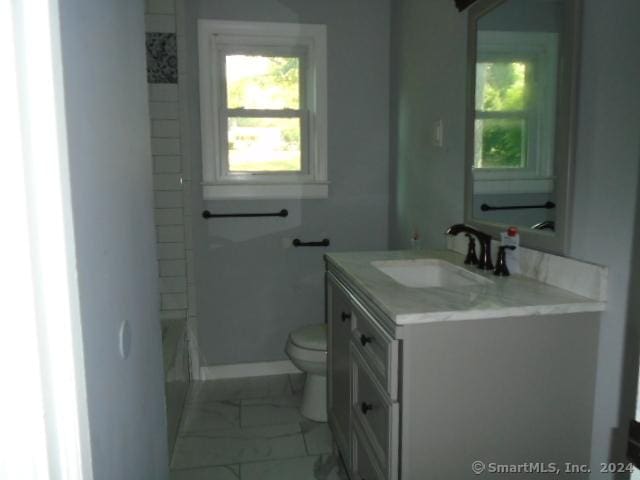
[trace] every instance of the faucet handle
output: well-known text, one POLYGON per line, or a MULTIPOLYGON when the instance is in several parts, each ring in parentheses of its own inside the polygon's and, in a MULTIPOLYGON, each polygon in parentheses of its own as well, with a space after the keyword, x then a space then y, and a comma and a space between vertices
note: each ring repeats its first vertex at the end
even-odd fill
POLYGON ((469 234, 465 234, 468 239, 468 251, 464 263, 468 265, 478 265, 478 260, 475 248, 475 238, 469 234))
POLYGON ((494 275, 501 276, 509 276, 510 274, 507 266, 506 257, 506 249, 515 250, 516 247, 512 245, 505 245, 498 247, 498 255, 495 268, 494 275))

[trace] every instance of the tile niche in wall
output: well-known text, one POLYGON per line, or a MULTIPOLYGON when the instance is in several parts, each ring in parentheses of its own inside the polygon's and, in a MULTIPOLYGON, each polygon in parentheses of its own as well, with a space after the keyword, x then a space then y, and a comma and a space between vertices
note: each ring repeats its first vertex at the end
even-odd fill
POLYGON ((175 84, 178 80, 178 70, 177 49, 176 34, 172 33, 152 32, 147 32, 146 37, 147 67, 147 81, 151 84, 164 83, 175 84))

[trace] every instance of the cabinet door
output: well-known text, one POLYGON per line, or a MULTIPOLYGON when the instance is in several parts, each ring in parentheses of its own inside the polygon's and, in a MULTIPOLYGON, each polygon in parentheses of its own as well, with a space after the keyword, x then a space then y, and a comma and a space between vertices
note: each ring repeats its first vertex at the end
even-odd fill
POLYGON ((352 311, 348 297, 331 274, 327 274, 327 302, 328 328, 328 416, 330 425, 334 434, 334 438, 346 463, 350 466, 350 450, 349 446, 350 430, 350 370, 349 351, 352 311))

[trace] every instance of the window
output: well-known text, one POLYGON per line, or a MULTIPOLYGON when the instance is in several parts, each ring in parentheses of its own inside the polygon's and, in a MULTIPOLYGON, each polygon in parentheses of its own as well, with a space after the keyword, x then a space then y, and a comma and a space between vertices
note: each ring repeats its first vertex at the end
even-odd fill
POLYGON ((527 168, 527 134, 530 123, 529 118, 532 112, 530 99, 531 63, 520 61, 485 61, 477 64, 475 135, 478 143, 474 157, 474 167, 479 168, 527 168))
POLYGON ((546 192, 553 190, 553 164, 554 150, 556 73, 557 69, 557 34, 547 33, 497 32, 481 31, 478 37, 478 57, 476 65, 474 147, 474 175, 475 191, 483 193, 514 193, 514 187, 521 193, 546 192))
POLYGON ((205 199, 226 198, 325 198, 328 194, 326 140, 326 36, 325 26, 309 25, 199 20, 201 117, 204 193, 205 199))

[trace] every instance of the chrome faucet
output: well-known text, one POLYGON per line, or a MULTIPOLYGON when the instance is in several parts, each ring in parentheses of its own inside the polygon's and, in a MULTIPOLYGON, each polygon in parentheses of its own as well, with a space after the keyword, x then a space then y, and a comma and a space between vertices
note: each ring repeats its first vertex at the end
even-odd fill
POLYGON ((477 266, 481 269, 486 270, 492 270, 494 267, 491 258, 491 242, 492 238, 490 235, 463 224, 455 224, 448 228, 445 233, 449 235, 455 236, 460 233, 464 233, 472 235, 476 237, 480 244, 480 253, 477 266))

